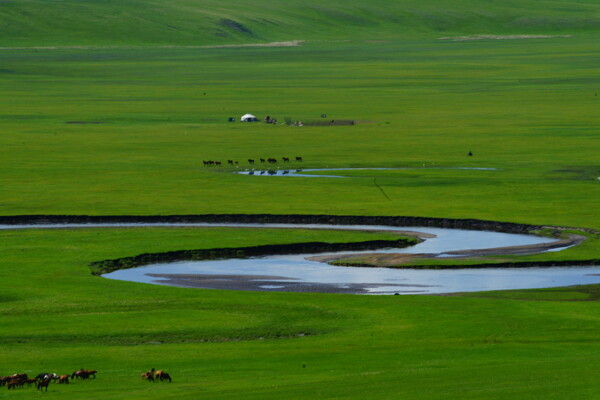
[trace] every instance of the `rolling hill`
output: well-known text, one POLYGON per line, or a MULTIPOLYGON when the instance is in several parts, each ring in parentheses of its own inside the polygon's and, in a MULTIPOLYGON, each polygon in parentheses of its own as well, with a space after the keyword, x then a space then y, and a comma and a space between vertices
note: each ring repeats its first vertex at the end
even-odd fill
POLYGON ((446 36, 480 34, 573 34, 600 31, 600 3, 593 0, 571 0, 555 1, 525 0, 519 1, 465 0, 450 2, 439 0, 426 1, 404 0, 392 2, 377 0, 367 2, 355 0, 332 0, 325 3, 313 0, 255 0, 248 2, 233 0, 175 0, 171 1, 147 0, 7 0, 0 2, 0 45, 6 47, 18 46, 85 45, 197 45, 235 43, 261 43, 284 40, 389 40, 403 38, 433 38, 446 36))

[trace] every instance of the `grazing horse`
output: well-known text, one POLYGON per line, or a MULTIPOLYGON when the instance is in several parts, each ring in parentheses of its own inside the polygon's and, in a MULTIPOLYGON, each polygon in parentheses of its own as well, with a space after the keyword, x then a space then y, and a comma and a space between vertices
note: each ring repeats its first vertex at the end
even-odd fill
POLYGON ((58 380, 59 376, 55 373, 40 373, 34 378, 38 381, 44 380, 45 379, 58 380))
POLYGON ((302 157, 296 156, 295 159, 297 162, 301 162, 303 161, 302 157))
POLYGON ((89 376, 86 371, 86 370, 81 369, 76 371, 71 374, 71 379, 87 379, 89 376))
POLYGON ((284 157, 282 158, 283 162, 288 163, 289 162, 289 158, 288 157, 284 157))
POLYGON ((69 384, 69 375, 60 375, 58 379, 58 383, 61 384, 69 384))
POLYGON ((170 384, 172 380, 170 376, 167 372, 160 370, 158 371, 156 371, 155 377, 161 381, 161 382, 164 381, 168 380, 168 381, 170 384))
POLYGON ((260 158, 260 162, 263 163, 265 163, 266 160, 264 158, 260 158))
POLYGON ((7 387, 9 390, 19 388, 23 388, 25 381, 25 379, 21 379, 13 378, 8 382, 7 387))
POLYGON ((253 165, 255 162, 255 160, 253 159, 249 159, 247 160, 249 164, 253 165))
POLYGON ((0 387, 5 386, 12 378, 9 376, 2 376, 4 377, 0 377, 0 387))
POLYGON ((147 372, 141 374, 142 379, 148 380, 149 381, 154 382, 154 367, 151 371, 147 371, 147 372))
POLYGON ((50 383, 51 379, 49 378, 43 380, 38 382, 36 387, 37 387, 38 390, 43 391, 44 387, 46 392, 48 391, 48 387, 50 383))
POLYGON ((221 166, 222 165, 221 161, 216 161, 213 163, 217 166, 221 166))
POLYGON ((96 375, 97 371, 95 370, 87 370, 81 369, 77 371, 76 371, 71 375, 71 379, 87 379, 90 377, 96 378, 96 375))
POLYGON ((267 163, 273 164, 277 163, 277 160, 273 158, 269 158, 267 161, 269 162, 267 163))
POLYGON ((96 373, 99 371, 93 370, 86 370, 86 372, 88 376, 89 377, 93 377, 95 379, 96 377, 96 373))
POLYGON ((31 379, 27 379, 23 381, 26 385, 27 383, 27 387, 31 387, 32 384, 36 384, 38 382, 37 379, 33 378, 29 378, 31 379))
POLYGON ((232 160, 228 160, 228 164, 231 165, 235 164, 234 163, 234 161, 232 160))

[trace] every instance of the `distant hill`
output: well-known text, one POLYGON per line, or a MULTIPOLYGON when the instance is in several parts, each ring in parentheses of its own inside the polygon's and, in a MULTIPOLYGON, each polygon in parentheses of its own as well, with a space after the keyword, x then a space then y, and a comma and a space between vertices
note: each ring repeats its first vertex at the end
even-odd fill
POLYGON ((0 0, 0 46, 82 45, 132 45, 167 44, 198 45, 232 43, 256 43, 296 39, 309 40, 385 40, 403 38, 432 38, 444 36, 479 34, 572 34, 588 32, 600 32, 600 1, 596 0, 395 0, 254 0, 250 1, 228 0, 0 0))

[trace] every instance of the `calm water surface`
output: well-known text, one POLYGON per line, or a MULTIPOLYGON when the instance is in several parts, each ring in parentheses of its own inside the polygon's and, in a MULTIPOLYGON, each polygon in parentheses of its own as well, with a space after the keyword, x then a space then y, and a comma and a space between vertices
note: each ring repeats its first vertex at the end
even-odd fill
MULTIPOLYGON (((245 259, 237 259, 159 264, 113 272, 103 276, 110 279, 188 287, 245 290, 311 292, 330 292, 364 294, 415 294, 514 289, 537 288, 600 283, 600 267, 540 268, 511 269, 409 270, 374 268, 337 267, 322 263, 304 260, 315 253, 299 255, 284 255, 245 259)), ((166 227, 229 227, 252 228, 300 228, 415 231, 433 234, 437 236, 412 247, 406 248, 382 249, 378 252, 418 253, 432 253, 441 256, 448 251, 525 245, 549 242, 555 240, 529 235, 519 235, 494 232, 420 227, 403 227, 356 225, 285 224, 184 223, 111 223, 101 224, 0 225, 0 229, 22 229, 143 227, 147 226, 166 227)), ((366 252, 352 252, 357 254, 366 252)))

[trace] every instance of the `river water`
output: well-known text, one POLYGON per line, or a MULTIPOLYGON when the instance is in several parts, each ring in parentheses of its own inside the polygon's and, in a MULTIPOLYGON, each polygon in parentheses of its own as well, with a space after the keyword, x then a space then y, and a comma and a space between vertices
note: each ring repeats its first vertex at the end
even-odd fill
MULTIPOLYGON (((297 254, 238 259, 181 262, 150 265, 132 269, 120 270, 103 276, 112 279, 195 288, 263 291, 318 292, 360 294, 429 294, 494 290, 538 288, 600 283, 600 267, 509 268, 430 270, 349 267, 340 267, 304 259, 317 254, 297 254)), ((436 236, 409 248, 393 248, 381 249, 376 252, 411 253, 425 253, 443 256, 449 251, 503 247, 547 243, 555 240, 531 235, 520 235, 494 232, 422 227, 407 227, 340 225, 236 224, 217 224, 222 226, 288 228, 315 228, 416 231, 436 236)), ((373 251, 351 252, 357 254, 374 252, 373 251)), ((336 253, 320 253, 320 255, 336 253)))
MULTIPOLYGON (((336 253, 282 255, 251 258, 167 263, 122 270, 103 275, 105 278, 137 282, 195 288, 265 291, 318 292, 361 294, 428 294, 496 290, 538 288, 600 283, 600 267, 506 268, 428 270, 350 267, 339 267, 304 259, 305 257, 336 253)), ((98 224, 0 225, 0 229, 34 229, 156 227, 199 227, 266 228, 281 228, 284 235, 287 228, 410 231, 420 232, 436 236, 412 247, 380 249, 376 252, 411 253, 426 253, 444 257, 448 251, 482 249, 547 243, 556 240, 536 236, 483 231, 477 231, 424 227, 407 227, 355 225, 287 224, 189 223, 102 223, 98 224)), ((363 252, 351 252, 357 254, 374 252, 370 250, 363 252)))

